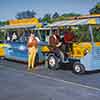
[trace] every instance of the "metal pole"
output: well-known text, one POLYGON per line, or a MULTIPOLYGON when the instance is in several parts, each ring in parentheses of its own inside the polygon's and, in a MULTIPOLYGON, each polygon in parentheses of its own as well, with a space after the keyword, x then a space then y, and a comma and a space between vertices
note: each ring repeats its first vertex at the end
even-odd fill
POLYGON ((89 31, 90 33, 92 46, 94 47, 94 40, 92 27, 93 26, 89 25, 89 31))

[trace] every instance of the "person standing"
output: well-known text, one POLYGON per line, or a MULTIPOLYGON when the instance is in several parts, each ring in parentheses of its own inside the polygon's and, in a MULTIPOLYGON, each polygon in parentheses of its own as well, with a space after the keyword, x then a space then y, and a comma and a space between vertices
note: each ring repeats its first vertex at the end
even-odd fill
POLYGON ((38 46, 38 42, 35 38, 34 34, 32 33, 31 33, 28 40, 28 70, 32 70, 30 69, 34 70, 35 66, 34 67, 35 61, 35 59, 37 51, 38 46))

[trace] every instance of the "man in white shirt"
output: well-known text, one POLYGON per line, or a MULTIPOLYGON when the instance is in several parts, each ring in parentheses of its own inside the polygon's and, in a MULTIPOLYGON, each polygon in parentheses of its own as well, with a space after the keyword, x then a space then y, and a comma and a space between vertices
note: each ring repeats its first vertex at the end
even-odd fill
POLYGON ((17 38, 17 36, 15 32, 14 32, 12 36, 12 41, 15 41, 17 38))

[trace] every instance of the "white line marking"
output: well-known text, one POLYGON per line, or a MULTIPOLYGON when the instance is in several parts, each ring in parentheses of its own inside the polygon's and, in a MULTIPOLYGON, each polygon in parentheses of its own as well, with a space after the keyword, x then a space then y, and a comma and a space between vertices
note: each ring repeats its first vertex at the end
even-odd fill
POLYGON ((46 78, 47 79, 56 81, 65 83, 78 86, 85 88, 92 89, 93 90, 100 91, 100 89, 98 88, 93 87, 85 85, 80 84, 78 83, 67 81, 60 79, 47 76, 39 74, 32 73, 36 76, 42 78, 46 78))
MULTIPOLYGON (((92 89, 93 90, 100 91, 100 88, 93 87, 81 84, 73 82, 67 81, 60 79, 56 78, 43 75, 34 73, 32 72, 28 72, 31 73, 33 75, 37 76, 38 77, 47 79, 55 81, 62 82, 68 84, 79 86, 85 88, 92 89)), ((21 71, 20 71, 14 68, 6 67, 9 69, 14 71, 23 73, 24 72, 24 73, 28 71, 21 71)), ((4 66, 3 65, 3 67, 4 67, 4 66)))

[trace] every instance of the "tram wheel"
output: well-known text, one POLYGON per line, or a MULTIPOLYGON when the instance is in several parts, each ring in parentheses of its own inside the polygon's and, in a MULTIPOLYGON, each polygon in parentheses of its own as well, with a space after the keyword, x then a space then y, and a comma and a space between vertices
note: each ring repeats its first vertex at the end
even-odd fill
POLYGON ((59 69, 59 59, 53 54, 51 55, 49 55, 48 60, 48 68, 52 70, 55 70, 59 69))
POLYGON ((85 69, 84 65, 80 64, 80 62, 75 62, 73 65, 73 72, 77 74, 84 74, 85 73, 85 69))

